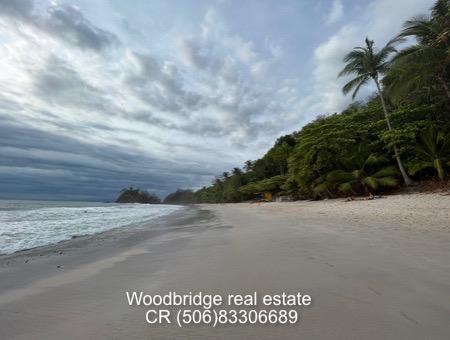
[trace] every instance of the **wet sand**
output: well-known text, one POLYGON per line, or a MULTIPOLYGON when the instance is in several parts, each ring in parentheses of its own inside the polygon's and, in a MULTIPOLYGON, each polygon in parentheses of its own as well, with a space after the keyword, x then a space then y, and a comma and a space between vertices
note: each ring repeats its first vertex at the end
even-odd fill
POLYGON ((450 333, 450 215, 450 196, 426 195, 391 196, 385 199, 353 202, 334 201, 254 204, 204 205, 185 209, 148 227, 115 230, 94 236, 81 238, 0 258, 0 338, 9 339, 322 339, 450 339, 450 333), (299 291, 312 295, 313 305, 299 309, 302 321, 294 326, 257 325, 253 326, 222 326, 218 328, 195 326, 180 329, 174 326, 150 326, 145 321, 146 307, 129 307, 125 295, 126 290, 160 294, 173 290, 181 293, 202 291, 217 294, 249 293, 254 291, 270 294, 299 291))

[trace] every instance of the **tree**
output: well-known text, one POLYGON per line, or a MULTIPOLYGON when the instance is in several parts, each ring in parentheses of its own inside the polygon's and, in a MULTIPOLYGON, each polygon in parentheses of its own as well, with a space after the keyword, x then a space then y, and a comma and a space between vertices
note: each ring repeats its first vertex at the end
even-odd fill
MULTIPOLYGON (((389 66, 388 57, 396 51, 394 45, 398 42, 398 38, 390 41, 380 50, 376 52, 374 45, 374 40, 365 39, 366 47, 356 47, 344 57, 345 66, 338 76, 357 75, 343 87, 343 93, 347 94, 353 90, 352 98, 354 99, 360 88, 365 85, 370 79, 375 83, 382 106, 388 128, 388 130, 392 130, 392 128, 387 109, 386 103, 380 86, 379 77, 387 71, 389 66)), ((398 151, 397 146, 393 145, 394 153, 396 160, 404 181, 406 185, 411 185, 412 181, 409 177, 405 170, 398 151)))
POLYGON ((234 176, 241 176, 242 174, 242 170, 239 168, 235 167, 234 169, 233 167, 232 174, 234 176))
POLYGON ((446 176, 444 166, 446 160, 450 152, 450 138, 444 132, 437 129, 435 125, 430 123, 419 135, 415 149, 417 158, 413 160, 410 171, 413 175, 422 170, 428 168, 432 168, 436 171, 441 182, 445 180, 446 176))
POLYGON ((254 162, 250 160, 248 160, 245 162, 244 169, 247 172, 252 170, 254 165, 254 162))
POLYGON ((277 139, 275 144, 267 153, 264 157, 268 162, 272 163, 273 172, 280 175, 285 175, 287 171, 288 165, 288 158, 292 150, 296 143, 296 138, 292 135, 286 135, 277 139))
POLYGON ((318 193, 326 191, 339 191, 345 193, 352 193, 357 194, 363 192, 366 194, 384 187, 395 187, 399 184, 395 177, 398 173, 394 166, 385 166, 388 161, 385 157, 371 154, 366 158, 363 153, 357 153, 352 158, 347 160, 346 170, 334 170, 319 178, 315 182, 313 190, 318 193))
POLYGON ((195 200, 194 193, 192 190, 185 189, 187 190, 180 189, 177 189, 176 191, 167 195, 164 200, 164 204, 189 204, 194 203, 195 200))
POLYGON ((287 176, 278 175, 260 181, 251 183, 240 187, 239 191, 244 194, 255 194, 262 191, 268 191, 277 192, 281 191, 281 186, 286 182, 287 176))
POLYGON ((450 63, 449 52, 450 54, 450 2, 447 0, 438 0, 433 7, 431 16, 424 15, 415 17, 405 22, 402 30, 398 36, 398 39, 404 39, 410 37, 415 38, 416 44, 407 47, 398 53, 393 59, 392 69, 386 78, 386 83, 390 91, 395 96, 403 94, 421 88, 435 88, 437 83, 444 92, 448 99, 450 99, 450 90, 447 82, 450 63))

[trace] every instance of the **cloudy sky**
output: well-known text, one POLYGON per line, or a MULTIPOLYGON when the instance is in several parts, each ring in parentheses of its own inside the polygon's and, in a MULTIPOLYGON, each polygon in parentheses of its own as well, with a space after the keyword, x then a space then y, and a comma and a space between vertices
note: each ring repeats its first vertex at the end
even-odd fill
MULTIPOLYGON (((404 20, 427 11, 433 0, 281 0, 155 0, 151 1, 93 0, 64 1, 20 0, 0 0, 0 198, 112 200, 120 188, 132 184, 162 196, 177 188, 196 188, 209 184, 215 175, 263 155, 278 136, 297 130, 317 115, 336 112, 349 104, 350 100, 341 94, 342 80, 336 80, 343 55, 354 46, 361 44, 367 35, 381 45, 397 33, 404 20)), ((369 88, 361 93, 361 99, 373 90, 369 88)))

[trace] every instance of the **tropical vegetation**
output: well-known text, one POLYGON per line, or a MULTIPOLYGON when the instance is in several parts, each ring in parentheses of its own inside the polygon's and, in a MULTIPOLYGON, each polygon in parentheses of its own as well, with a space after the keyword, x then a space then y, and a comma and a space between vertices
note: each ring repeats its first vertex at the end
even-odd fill
POLYGON ((186 189, 178 189, 178 190, 166 196, 163 201, 164 204, 188 204, 194 202, 194 193, 192 190, 186 189))
POLYGON ((309 198, 318 199, 354 195, 365 195, 391 191, 403 186, 410 186, 426 180, 447 183, 450 166, 450 0, 437 0, 429 14, 416 17, 405 22, 401 31, 379 50, 373 40, 366 38, 364 44, 349 51, 343 60, 343 70, 337 75, 349 79, 343 88, 343 94, 352 93, 353 99, 363 86, 373 86, 374 94, 361 102, 354 102, 341 112, 328 115, 321 115, 298 131, 279 138, 271 149, 260 159, 245 162, 242 169, 236 168, 215 178, 211 185, 200 189, 190 195, 192 202, 237 202, 254 198, 257 194, 267 191, 280 196, 287 195, 295 199, 309 198))

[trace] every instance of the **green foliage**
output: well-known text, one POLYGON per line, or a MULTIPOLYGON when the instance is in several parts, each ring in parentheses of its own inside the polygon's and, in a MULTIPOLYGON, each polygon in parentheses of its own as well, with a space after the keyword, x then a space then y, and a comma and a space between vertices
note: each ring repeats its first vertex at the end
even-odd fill
POLYGON ((393 127, 391 131, 382 131, 380 134, 381 141, 385 144, 388 149, 392 149, 395 145, 399 146, 400 152, 403 153, 409 150, 411 151, 411 145, 415 144, 417 134, 427 121, 433 121, 436 119, 434 114, 435 108, 431 105, 420 105, 406 104, 395 109, 390 113, 390 116, 393 127))
POLYGON ((440 130, 432 123, 428 123, 426 127, 418 133, 417 140, 415 147, 415 157, 411 162, 409 169, 410 173, 414 175, 425 169, 434 169, 440 181, 444 181, 447 176, 445 168, 450 158, 450 138, 448 134, 440 130))
POLYGON ((194 193, 196 203, 212 203, 237 202, 253 198, 255 192, 262 191, 262 189, 255 190, 251 189, 259 182, 268 190, 276 192, 282 191, 280 187, 284 182, 287 176, 285 175, 288 171, 288 159, 292 150, 296 143, 296 136, 293 134, 280 137, 275 144, 262 158, 255 161, 245 161, 244 170, 235 167, 231 172, 225 172, 221 178, 216 178, 211 186, 203 188, 194 193), (277 181, 282 178, 281 182, 277 181))
MULTIPOLYGON (((394 45, 403 40, 400 36, 391 40, 379 51, 375 49, 373 40, 365 39, 366 47, 356 47, 344 57, 345 66, 338 76, 352 75, 357 76, 343 87, 343 93, 346 94, 354 88, 353 97, 355 97, 360 87, 366 84, 370 78, 376 85, 378 95, 381 102, 387 125, 388 131, 392 130, 392 126, 389 115, 385 99, 379 81, 379 77, 388 71, 390 64, 390 55, 396 52, 394 45)), ((405 170, 396 144, 394 144, 393 151, 401 174, 406 185, 413 184, 405 170)))
POLYGON ((190 204, 195 202, 195 198, 194 193, 192 190, 187 190, 179 189, 174 192, 166 196, 163 202, 165 204, 190 204))
POLYGON ((385 73, 389 67, 389 63, 388 59, 390 55, 396 51, 394 46, 398 43, 400 39, 393 39, 386 44, 381 50, 377 51, 374 45, 374 41, 366 37, 364 47, 356 47, 344 57, 345 66, 339 74, 339 77, 352 75, 356 77, 343 86, 343 93, 347 94, 353 90, 352 97, 354 99, 360 88, 365 85, 371 80, 377 81, 380 74, 385 73))
POLYGON ((265 191, 278 192, 281 190, 281 186, 286 182, 287 176, 282 175, 279 175, 256 182, 253 182, 243 186, 238 190, 244 194, 254 194, 265 191))
POLYGON ((363 150, 362 144, 358 153, 355 153, 353 157, 347 160, 342 161, 344 169, 333 170, 325 175, 320 177, 313 182, 313 191, 320 195, 326 192, 338 195, 341 193, 348 194, 360 194, 364 193, 375 192, 381 189, 386 188, 396 187, 399 183, 397 179, 398 173, 395 166, 386 166, 388 160, 386 157, 374 154, 371 154, 366 157, 367 150, 363 150))
POLYGON ((213 181, 212 185, 201 189, 194 193, 195 202, 236 202, 254 198, 256 193, 270 191, 275 194, 289 194, 298 198, 320 198, 351 194, 363 194, 391 189, 399 185, 399 170, 405 183, 409 182, 408 173, 418 180, 436 176, 442 181, 447 179, 450 162, 450 92, 447 87, 450 76, 450 0, 438 0, 434 6, 430 16, 416 17, 406 22, 401 33, 380 50, 376 49, 373 41, 366 39, 365 46, 355 48, 347 54, 344 60, 345 65, 339 76, 354 76, 343 88, 344 94, 352 92, 353 96, 372 79, 377 87, 377 93, 363 103, 354 103, 340 113, 320 116, 297 132, 279 138, 274 145, 261 159, 246 161, 243 170, 236 168, 213 181), (409 37, 416 38, 416 43, 405 48, 391 59, 391 55, 396 54, 395 45, 409 37), (383 84, 383 89, 378 79, 384 75, 383 84), (402 164, 403 159, 407 166, 407 173, 402 164))
POLYGON ((403 25, 403 29, 398 36, 398 38, 407 38, 412 37, 416 39, 416 44, 406 47, 395 56, 392 66, 384 81, 390 95, 394 101, 399 102, 406 98, 410 99, 419 96, 422 100, 426 96, 435 96, 443 95, 450 99, 450 91, 448 87, 450 62, 449 56, 450 52, 450 2, 447 0, 438 0, 432 10, 431 16, 422 15, 415 17, 408 21, 403 25))
MULTIPOLYGON (((343 168, 343 164, 357 152, 354 147, 363 144, 372 149, 382 152, 384 147, 380 142, 378 136, 385 127, 380 105, 377 101, 371 101, 364 106, 357 108, 351 107, 342 113, 320 118, 305 126, 299 134, 297 145, 293 151, 289 161, 289 172, 290 178, 298 183, 301 194, 314 197, 320 192, 324 195, 322 190, 313 188, 321 184, 325 175, 334 170, 343 168)), ((332 196, 331 191, 325 196, 332 196)))

